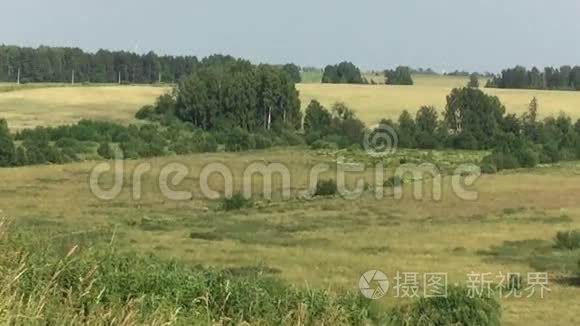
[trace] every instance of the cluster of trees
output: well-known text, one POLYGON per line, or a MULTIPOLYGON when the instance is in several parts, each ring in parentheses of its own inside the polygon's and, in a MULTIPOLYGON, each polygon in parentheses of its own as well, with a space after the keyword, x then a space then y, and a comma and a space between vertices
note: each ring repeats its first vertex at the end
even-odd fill
POLYGON ((343 84, 366 84, 367 82, 363 77, 359 68, 354 65, 353 63, 344 61, 336 65, 328 65, 324 70, 322 78, 322 83, 343 84))
POLYGON ((517 66, 513 68, 503 70, 499 76, 495 76, 488 81, 487 87, 524 89, 540 89, 563 90, 580 90, 580 66, 570 67, 572 66, 563 66, 559 68, 547 67, 542 71, 535 67, 530 70, 522 66, 517 66))
POLYGON ((411 68, 403 66, 400 66, 393 70, 385 70, 385 84, 390 85, 413 85, 413 80, 411 74, 411 68))
POLYGON ((195 127, 208 131, 218 131, 229 130, 239 127, 250 132, 255 132, 261 130, 279 130, 286 129, 295 130, 301 127, 302 117, 299 98, 295 85, 295 81, 287 71, 287 67, 264 65, 253 65, 247 61, 234 59, 230 57, 214 57, 213 61, 203 63, 191 76, 180 81, 175 88, 172 95, 164 95, 159 98, 155 106, 146 106, 137 113, 136 117, 141 119, 174 118, 190 123, 195 127))
POLYGON ((446 108, 441 118, 434 107, 421 107, 414 117, 407 111, 402 112, 397 121, 383 120, 382 124, 391 126, 398 134, 400 147, 429 149, 446 148, 472 150, 490 150, 492 154, 484 160, 482 167, 486 172, 523 167, 533 167, 540 163, 552 163, 564 160, 580 159, 580 120, 573 122, 571 118, 563 114, 557 117, 549 117, 542 120, 538 119, 539 104, 535 98, 530 103, 528 112, 520 116, 513 114, 506 114, 505 108, 497 97, 487 95, 478 89, 472 88, 455 89, 448 95, 446 108))
POLYGON ((341 103, 336 103, 329 111, 317 101, 313 99, 306 109, 304 123, 305 140, 307 144, 314 148, 320 149, 323 148, 344 148, 352 146, 360 147, 363 142, 364 135, 366 129, 364 124, 356 115, 353 110, 341 103))

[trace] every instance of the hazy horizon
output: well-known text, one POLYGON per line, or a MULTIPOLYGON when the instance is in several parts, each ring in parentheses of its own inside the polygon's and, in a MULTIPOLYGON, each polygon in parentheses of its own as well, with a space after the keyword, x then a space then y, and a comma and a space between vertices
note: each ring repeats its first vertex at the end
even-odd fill
POLYGON ((91 52, 101 49, 133 51, 139 53, 153 51, 159 54, 205 56, 216 53, 229 54, 256 62, 277 63, 293 62, 301 66, 322 67, 345 60, 351 61, 365 70, 380 70, 398 65, 436 69, 440 72, 458 70, 497 72, 504 68, 520 65, 541 67, 580 64, 580 45, 575 38, 580 32, 576 16, 580 9, 580 3, 572 0, 548 1, 519 0, 501 1, 450 0, 442 3, 415 0, 407 1, 388 1, 368 0, 355 3, 323 0, 314 3, 302 0, 280 3, 262 0, 245 2, 168 0, 162 3, 143 3, 133 0, 120 3, 110 0, 88 3, 70 0, 57 0, 50 2, 31 0, 26 2, 4 4, 0 20, 0 44, 36 47, 40 45, 78 47, 91 52))

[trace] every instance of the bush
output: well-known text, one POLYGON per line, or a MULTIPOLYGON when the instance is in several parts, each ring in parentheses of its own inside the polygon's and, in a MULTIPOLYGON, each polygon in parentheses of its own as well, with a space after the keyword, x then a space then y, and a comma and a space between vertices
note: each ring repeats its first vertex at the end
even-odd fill
POLYGON ((295 132, 288 130, 283 130, 281 133, 281 138, 284 139, 287 144, 291 146, 304 145, 305 141, 303 137, 295 132))
POLYGON ((489 171, 493 171, 495 167, 495 172, 508 169, 516 169, 520 167, 519 161, 516 158, 516 157, 509 153, 495 152, 487 156, 483 159, 480 165, 483 169, 485 167, 489 171))
POLYGON ((481 173, 484 174, 495 174, 498 172, 497 167, 495 164, 491 163, 483 163, 480 165, 481 173))
POLYGON ((387 318, 387 324, 392 325, 475 325, 497 326, 501 325, 501 308, 498 302, 492 298, 471 298, 468 294, 468 290, 460 287, 450 287, 448 293, 447 297, 435 298, 423 298, 413 304, 395 309, 387 318))
POLYGON ((315 196, 333 196, 337 194, 338 190, 337 185, 335 180, 319 180, 317 183, 316 189, 315 196))
POLYGON ((229 152, 235 152, 246 151, 254 148, 255 146, 254 141, 253 143, 253 138, 249 132, 241 128, 237 127, 229 132, 226 136, 225 141, 225 150, 229 152))
POLYGON ((265 136, 261 134, 254 134, 250 137, 252 137, 251 143, 253 143, 255 149, 266 149, 272 147, 272 141, 268 138, 265 136))
POLYGON ((400 187, 404 184, 404 180, 399 176, 393 176, 386 180, 383 185, 384 187, 395 188, 400 187))
POLYGON ((518 162, 521 167, 530 168, 536 167, 539 162, 539 154, 530 148, 524 148, 520 150, 515 154, 517 158, 518 162))
POLYGON ((205 153, 216 152, 218 149, 218 143, 216 137, 210 133, 203 132, 195 136, 195 152, 201 153, 205 153))
POLYGON ((242 193, 236 193, 231 196, 232 197, 227 198, 227 197, 223 198, 221 204, 222 209, 226 211, 239 210, 243 208, 247 208, 252 206, 252 201, 244 196, 242 193))
POLYGON ((573 250, 580 249, 580 233, 579 229, 574 231, 564 231, 558 232, 555 238, 555 247, 559 249, 568 250, 573 250))
POLYGON ((155 107, 151 105, 145 105, 135 114, 135 118, 141 120, 154 120, 157 115, 155 107))
POLYGON ((97 154, 103 158, 106 159, 111 159, 115 157, 114 152, 109 143, 108 142, 104 142, 102 143, 101 143, 97 150, 97 154))
POLYGON ((339 146, 335 143, 324 140, 318 140, 314 142, 313 142, 310 147, 315 150, 338 150, 339 146))

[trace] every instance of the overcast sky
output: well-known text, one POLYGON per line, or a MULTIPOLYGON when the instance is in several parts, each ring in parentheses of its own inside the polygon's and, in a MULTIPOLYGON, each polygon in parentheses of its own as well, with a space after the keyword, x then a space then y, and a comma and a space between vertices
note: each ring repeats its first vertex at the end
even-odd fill
POLYGON ((0 0, 0 43, 31 46, 45 45, 74 46, 93 51, 103 48, 146 52, 150 50, 163 54, 190 54, 201 56, 216 53, 230 54, 257 62, 280 63, 293 62, 305 66, 319 66, 349 60, 366 69, 381 69, 398 65, 409 65, 415 67, 431 67, 440 71, 460 69, 483 71, 494 71, 517 64, 542 66, 580 63, 580 0, 350 0, 166 0, 160 1, 140 0, 0 0))

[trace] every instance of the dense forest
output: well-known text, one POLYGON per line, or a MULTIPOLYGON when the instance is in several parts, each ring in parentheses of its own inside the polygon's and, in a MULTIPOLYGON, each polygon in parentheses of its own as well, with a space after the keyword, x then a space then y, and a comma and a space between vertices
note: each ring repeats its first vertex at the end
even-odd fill
MULTIPOLYGON (((38 48, 23 47, 0 45, 0 82, 49 82, 108 83, 174 83, 185 77, 190 75, 197 69, 215 60, 211 57, 201 60, 194 56, 160 56, 152 52, 143 55, 124 51, 116 51, 100 50, 95 53, 88 53, 78 48, 42 46, 38 48)), ((292 64, 288 64, 280 67, 289 74, 294 82, 300 82, 300 68, 292 64)))
POLYGON ((522 66, 517 66, 513 68, 503 70, 499 76, 494 76, 485 87, 524 89, 538 89, 561 90, 580 90, 580 66, 570 67, 572 66, 563 66, 559 68, 547 67, 542 71, 535 67, 530 70, 522 66))

